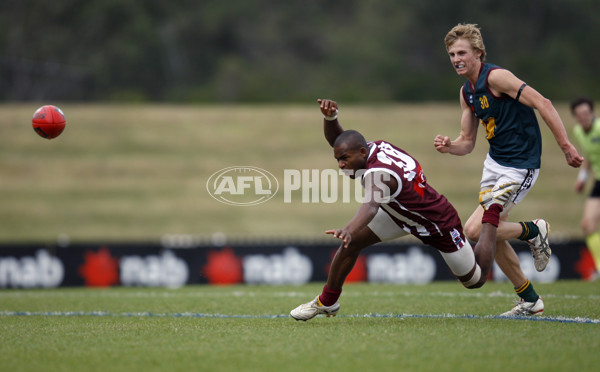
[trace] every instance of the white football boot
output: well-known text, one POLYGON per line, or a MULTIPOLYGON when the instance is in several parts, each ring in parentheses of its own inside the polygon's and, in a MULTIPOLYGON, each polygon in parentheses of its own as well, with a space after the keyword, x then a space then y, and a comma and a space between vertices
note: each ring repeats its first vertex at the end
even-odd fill
POLYGON ((498 204, 504 207, 515 192, 519 190, 520 184, 516 182, 511 182, 503 185, 495 186, 491 189, 486 190, 479 192, 479 201, 482 206, 487 211, 492 204, 498 204))
POLYGON ((324 314, 328 317, 332 316, 336 316, 340 308, 339 302, 337 300, 332 306, 326 306, 321 303, 318 295, 315 299, 307 303, 301 305, 291 311, 290 314, 294 319, 306 321, 315 317, 320 314, 324 314))
POLYGON ((544 310, 544 304, 542 300, 541 295, 536 302, 525 302, 521 297, 520 301, 515 301, 515 307, 508 311, 499 315, 503 316, 520 316, 541 315, 544 310))
POLYGON ((548 238, 550 233, 550 227, 547 221, 543 219, 537 219, 532 222, 539 228, 539 232, 537 236, 527 241, 531 249, 534 260, 534 264, 537 271, 540 272, 544 270, 549 262, 552 252, 549 246, 548 238))

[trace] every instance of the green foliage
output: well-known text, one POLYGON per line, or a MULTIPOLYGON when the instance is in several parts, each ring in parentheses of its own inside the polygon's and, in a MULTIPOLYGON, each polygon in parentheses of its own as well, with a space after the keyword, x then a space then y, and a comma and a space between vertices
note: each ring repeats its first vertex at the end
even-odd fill
POLYGON ((596 68, 600 63, 600 54, 594 51, 595 35, 600 34, 600 23, 596 22, 596 4, 592 0, 502 1, 482 1, 442 2, 431 0, 307 1, 293 0, 284 2, 231 0, 226 2, 214 0, 202 1, 176 0, 169 1, 67 0, 46 1, 42 0, 0 2, 0 73, 3 89, 0 93, 1 100, 98 100, 196 102, 277 102, 304 101, 318 95, 334 96, 347 101, 426 101, 455 99, 460 81, 450 67, 442 39, 450 28, 460 22, 477 23, 482 27, 490 61, 509 69, 550 98, 565 100, 581 94, 600 96, 596 68))
MULTIPOLYGON (((322 289, 322 284, 299 286, 192 286, 178 289, 138 288, 32 290, 0 290, 0 363, 5 370, 92 371, 303 371, 315 369, 354 371, 504 371, 521 369, 524 363, 534 363, 537 369, 553 371, 573 370, 592 371, 600 364, 598 324, 584 324, 489 318, 511 307, 514 294, 508 284, 488 283, 480 290, 467 290, 455 282, 442 282, 421 286, 352 284, 345 287, 340 301, 342 308, 336 318, 319 317, 307 322, 298 322, 286 316, 290 309, 313 298, 322 289), (7 315, 14 312, 57 313, 53 315, 7 315), (104 312, 105 315, 68 315, 69 312, 104 312), (388 318, 369 317, 372 313, 396 315, 388 318), (402 314, 441 316, 436 318, 400 316, 402 314), (475 319, 447 317, 464 314, 475 315, 475 319), (182 313, 206 315, 203 317, 175 316, 182 313), (244 315, 248 318, 236 318, 231 315, 244 315)), ((539 284, 535 287, 544 297, 546 308, 544 315, 548 319, 557 317, 599 319, 597 282, 561 281, 551 284, 539 284)))

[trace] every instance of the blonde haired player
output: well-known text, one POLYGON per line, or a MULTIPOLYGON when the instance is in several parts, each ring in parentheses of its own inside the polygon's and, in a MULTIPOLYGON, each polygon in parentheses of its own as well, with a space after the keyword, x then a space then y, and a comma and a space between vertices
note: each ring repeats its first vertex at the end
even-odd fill
MULTIPOLYGON (((508 214, 515 205, 522 201, 537 179, 541 162, 541 135, 534 109, 538 111, 552 132, 569 165, 578 168, 584 161, 568 138, 562 120, 550 101, 507 70, 485 62, 486 52, 480 29, 475 24, 459 24, 448 32, 445 38, 446 49, 456 73, 467 79, 460 91, 460 103, 462 111, 460 136, 451 141, 449 137, 439 135, 434 138, 434 145, 438 152, 456 155, 465 155, 471 152, 475 146, 478 127, 483 126, 490 147, 485 162, 480 186, 482 190, 510 182, 516 182, 521 186, 512 196, 502 213, 497 231, 496 262, 512 283, 520 299, 514 308, 501 315, 532 315, 541 313, 544 309, 544 304, 521 269, 518 257, 508 240, 517 238, 528 242, 531 248, 536 269, 540 271, 544 270, 549 261, 551 253, 548 240, 550 226, 543 218, 529 222, 512 223, 507 221, 508 214)), ((466 223, 464 231, 468 238, 476 241, 480 238, 482 207, 478 206, 466 223)))

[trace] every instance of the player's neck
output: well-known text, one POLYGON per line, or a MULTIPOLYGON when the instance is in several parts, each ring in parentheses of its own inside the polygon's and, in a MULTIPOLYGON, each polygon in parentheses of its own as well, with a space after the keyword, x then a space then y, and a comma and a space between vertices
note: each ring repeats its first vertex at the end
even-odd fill
POLYGON ((481 72, 482 67, 483 63, 479 60, 477 60, 472 69, 468 73, 465 77, 466 77, 473 86, 475 86, 481 72))

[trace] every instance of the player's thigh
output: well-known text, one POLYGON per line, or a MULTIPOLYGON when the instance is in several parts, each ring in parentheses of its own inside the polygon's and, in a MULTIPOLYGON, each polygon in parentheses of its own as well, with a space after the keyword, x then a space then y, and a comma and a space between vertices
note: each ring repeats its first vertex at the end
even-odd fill
POLYGON ((589 229, 593 231, 587 232, 590 233, 597 229, 600 223, 600 197, 590 197, 585 200, 583 218, 582 224, 587 224, 589 229))
POLYGON ((369 223, 367 227, 378 239, 380 241, 388 241, 396 239, 410 234, 404 230, 393 220, 389 214, 385 212, 382 208, 380 208, 375 216, 369 223))
POLYGON ((473 248, 468 241, 465 241, 463 247, 453 252, 445 252, 439 251, 442 257, 454 275, 459 277, 467 274, 472 271, 476 264, 476 261, 473 248))

